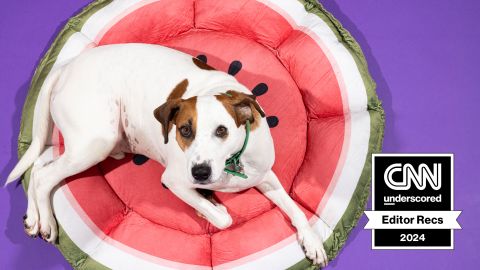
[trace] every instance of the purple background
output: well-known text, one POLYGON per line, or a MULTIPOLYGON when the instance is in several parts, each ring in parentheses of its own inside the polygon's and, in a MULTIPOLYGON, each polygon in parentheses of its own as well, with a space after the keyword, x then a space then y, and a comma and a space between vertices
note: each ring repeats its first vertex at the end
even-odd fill
MULTIPOLYGON (((383 152, 443 152, 455 154, 455 208, 464 211, 458 220, 464 229, 455 232, 455 251, 449 251, 372 251, 370 231, 362 229, 367 220, 363 217, 340 254, 328 269, 478 269, 480 262, 480 252, 475 241, 480 241, 480 215, 479 177, 475 170, 480 160, 478 139, 480 135, 479 123, 480 81, 479 62, 480 29, 478 19, 480 12, 480 1, 476 0, 406 0, 402 1, 386 0, 344 0, 340 1, 324 0, 324 5, 352 34, 363 48, 373 77, 378 85, 377 91, 384 104, 387 120, 383 152)), ((34 69, 56 34, 68 19, 90 1, 40 0, 3 1, 0 12, 0 88, 2 97, 0 107, 4 112, 0 114, 1 134, 0 153, 1 183, 16 162, 16 140, 19 130, 21 110, 34 69)), ((22 228, 22 217, 26 208, 26 202, 22 189, 12 185, 0 190, 0 269, 71 269, 57 249, 39 240, 28 239, 22 228)))

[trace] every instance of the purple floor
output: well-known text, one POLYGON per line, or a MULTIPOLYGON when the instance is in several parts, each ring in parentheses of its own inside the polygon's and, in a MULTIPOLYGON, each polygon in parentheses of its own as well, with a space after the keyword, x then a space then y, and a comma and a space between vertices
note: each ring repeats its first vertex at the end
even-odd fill
MULTIPOLYGON (((383 102, 387 119, 384 146, 384 152, 420 153, 424 152, 455 153, 455 208, 464 211, 458 220, 464 229, 455 232, 455 250, 451 251, 398 251, 392 250, 372 251, 370 231, 362 230, 367 218, 362 218, 338 257, 330 264, 329 269, 479 269, 480 255, 475 243, 480 240, 480 194, 480 180, 475 170, 480 160, 478 139, 480 135, 479 121, 480 113, 480 70, 478 66, 480 62, 480 30, 478 19, 480 12, 480 1, 474 0, 455 1, 447 0, 407 0, 403 1, 383 0, 323 0, 324 5, 352 34, 364 50, 372 75, 378 86, 377 92, 383 102)), ((19 0, 3 2, 0 12, 0 90, 4 98, 0 100, 0 122, 2 126, 0 152, 1 183, 16 162, 16 144, 22 107, 34 69, 56 34, 67 20, 89 2, 85 0, 75 1, 53 0, 36 1, 19 0)), ((26 201, 22 189, 12 185, 5 189, 0 189, 0 269, 71 269, 57 249, 39 240, 29 239, 23 232, 22 217, 26 208, 26 201)))

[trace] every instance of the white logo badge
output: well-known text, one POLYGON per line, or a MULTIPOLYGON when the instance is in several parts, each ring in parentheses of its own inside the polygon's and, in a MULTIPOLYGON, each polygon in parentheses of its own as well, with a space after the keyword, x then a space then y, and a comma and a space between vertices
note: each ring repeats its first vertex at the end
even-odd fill
POLYGON ((418 168, 414 168, 410 163, 403 164, 399 163, 394 163, 388 167, 385 171, 384 176, 384 180, 386 184, 390 189, 397 190, 410 190, 412 181, 416 187, 420 190, 424 190, 428 182, 434 190, 440 190, 441 186, 441 179, 442 165, 439 163, 434 163, 432 171, 427 165, 423 163, 418 166, 418 168), (394 173, 402 173, 401 181, 394 181, 393 178, 394 173))

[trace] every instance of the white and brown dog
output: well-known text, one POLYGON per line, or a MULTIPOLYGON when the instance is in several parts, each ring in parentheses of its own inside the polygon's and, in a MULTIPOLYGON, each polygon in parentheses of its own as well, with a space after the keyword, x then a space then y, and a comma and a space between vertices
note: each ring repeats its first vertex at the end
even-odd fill
POLYGON ((216 227, 223 229, 231 226, 232 220, 225 207, 205 198, 197 192, 197 188, 234 193, 254 186, 285 212, 298 232, 298 239, 308 257, 316 264, 325 265, 327 261, 322 239, 312 229, 305 215, 288 195, 271 169, 274 162, 274 150, 272 138, 262 110, 247 88, 226 73, 214 70, 203 62, 186 54, 162 46, 141 44, 124 44, 104 46, 87 50, 67 65, 52 72, 45 81, 37 99, 33 123, 33 140, 28 150, 10 174, 7 183, 19 178, 35 161, 43 151, 53 121, 64 136, 65 152, 59 158, 44 166, 34 166, 28 190, 28 205, 24 226, 31 237, 39 233, 49 243, 57 238, 57 227, 50 200, 51 191, 64 179, 85 170, 110 156, 121 159, 125 152, 142 154, 164 165, 166 169, 161 180, 175 195, 191 206, 216 227), (227 173, 226 162, 233 154, 237 154, 238 160, 233 172, 227 173), (248 144, 243 148, 249 132, 248 144))

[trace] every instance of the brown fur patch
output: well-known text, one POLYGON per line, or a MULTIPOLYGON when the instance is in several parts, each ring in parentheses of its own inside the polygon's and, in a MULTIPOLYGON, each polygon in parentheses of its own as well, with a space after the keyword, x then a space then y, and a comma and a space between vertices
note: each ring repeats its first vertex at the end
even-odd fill
POLYGON ((155 109, 153 112, 154 117, 161 123, 162 127, 162 133, 164 137, 164 143, 166 144, 169 140, 168 135, 172 127, 172 123, 176 117, 182 101, 181 99, 174 99, 172 100, 168 100, 163 104, 155 109))
POLYGON ((197 123, 197 116, 196 105, 197 97, 195 96, 181 102, 180 109, 177 114, 175 119, 176 131, 176 138, 177 142, 182 150, 185 151, 192 143, 195 138, 197 123), (192 136, 188 138, 183 137, 180 132, 180 128, 185 125, 190 125, 192 132, 192 136))
POLYGON ((169 95, 167 99, 168 100, 176 99, 180 99, 184 94, 186 91, 189 84, 189 83, 188 79, 184 79, 176 85, 169 95))
POLYGON ((194 64, 198 67, 203 70, 215 70, 215 68, 214 68, 200 60, 194 57, 192 59, 194 64))
POLYGON ((162 124, 162 132, 164 136, 165 142, 166 144, 168 141, 168 134, 173 126, 172 122, 180 108, 181 101, 182 102, 181 98, 186 91, 189 83, 188 79, 184 79, 176 85, 170 93, 168 97, 166 102, 162 105, 154 110, 154 115, 157 120, 162 124))
POLYGON ((258 127, 260 123, 260 119, 265 116, 264 112, 260 108, 253 95, 249 95, 235 91, 230 90, 225 94, 217 95, 216 97, 223 105, 235 121, 238 127, 241 125, 245 124, 248 119, 251 124, 251 129, 252 131, 258 127), (250 107, 251 115, 247 113, 249 109, 245 110, 245 107, 250 107))

